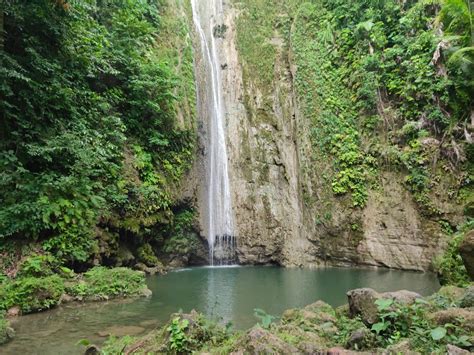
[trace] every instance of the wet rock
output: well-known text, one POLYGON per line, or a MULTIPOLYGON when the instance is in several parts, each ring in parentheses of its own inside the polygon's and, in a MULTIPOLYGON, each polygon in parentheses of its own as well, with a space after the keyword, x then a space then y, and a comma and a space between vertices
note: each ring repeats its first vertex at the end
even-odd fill
POLYGON ((367 328, 361 328, 351 333, 351 334, 345 345, 346 349, 351 349, 358 350, 363 349, 370 348, 374 341, 374 334, 367 328))
POLYGON ((453 345, 448 344, 447 347, 447 355, 467 355, 471 354, 471 352, 460 348, 453 345))
POLYGON ((8 327, 8 323, 4 326, 3 327, 0 323, 0 345, 4 344, 12 340, 15 336, 15 330, 9 326, 8 327))
POLYGON ((100 348, 98 346, 94 345, 89 345, 85 351, 84 355, 98 355, 102 354, 102 352, 100 348))
POLYGON ((144 287, 140 292, 140 296, 145 297, 147 298, 152 296, 153 293, 152 292, 148 287, 144 287))
POLYGON ((166 268, 161 264, 151 267, 148 266, 143 263, 136 263, 133 268, 136 270, 142 271, 149 275, 155 275, 157 274, 162 275, 166 274, 166 268))
POLYGON ((430 316, 435 323, 439 325, 451 324, 455 324, 471 331, 474 331, 474 308, 449 308, 449 309, 436 312, 430 316))
POLYGON ((16 306, 9 309, 8 310, 6 314, 6 317, 9 318, 13 318, 19 316, 21 314, 21 310, 19 306, 16 306))
POLYGON ((465 234, 464 239, 459 248, 460 253, 469 276, 470 276, 471 280, 474 280, 474 229, 465 234))
POLYGON ((144 332, 145 328, 137 326, 113 326, 97 333, 100 337, 106 337, 110 336, 121 337, 128 335, 131 336, 135 336, 140 334, 144 332))
POLYGON ((140 326, 145 328, 149 328, 154 327, 158 325, 158 321, 152 319, 150 320, 146 320, 139 323, 140 326))
POLYGON ((468 288, 467 289, 462 297, 460 301, 460 307, 463 308, 469 308, 474 307, 474 286, 472 286, 468 288))
POLYGON ((76 298, 75 297, 70 295, 66 293, 63 293, 59 301, 59 304, 63 304, 70 303, 76 300, 76 298))
POLYGON ((272 333, 257 326, 249 330, 243 337, 236 346, 237 352, 242 351, 243 353, 260 354, 294 354, 298 353, 298 349, 292 345, 285 342, 272 333))
POLYGON ((378 310, 375 301, 379 299, 393 299, 395 302, 403 304, 413 304, 417 298, 421 298, 422 296, 413 292, 404 290, 393 292, 379 293, 372 289, 368 288, 350 290, 347 294, 349 303, 349 313, 351 317, 354 317, 360 315, 364 323, 370 325, 376 323, 378 319, 378 310))

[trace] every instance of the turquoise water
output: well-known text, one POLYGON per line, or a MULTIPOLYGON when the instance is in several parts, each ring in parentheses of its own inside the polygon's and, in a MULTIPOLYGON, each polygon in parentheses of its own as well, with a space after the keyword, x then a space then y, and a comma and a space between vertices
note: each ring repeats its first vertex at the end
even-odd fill
POLYGON ((195 309, 223 322, 232 322, 235 328, 245 329, 256 323, 253 313, 254 308, 260 308, 273 315, 279 315, 288 308, 299 307, 322 300, 336 307, 347 302, 345 293, 352 288, 369 287, 381 292, 407 289, 427 296, 439 289, 439 284, 434 274, 429 274, 373 269, 351 269, 333 268, 311 269, 286 269, 274 267, 227 267, 223 268, 195 268, 176 271, 163 276, 149 277, 148 284, 153 293, 152 298, 79 305, 67 305, 48 312, 21 317, 14 325, 17 331, 17 338, 12 342, 0 348, 0 354, 81 354, 81 347, 75 344, 81 339, 87 339, 96 343, 104 342, 106 333, 120 333, 141 335, 167 321, 172 313, 182 310, 186 312, 195 309))

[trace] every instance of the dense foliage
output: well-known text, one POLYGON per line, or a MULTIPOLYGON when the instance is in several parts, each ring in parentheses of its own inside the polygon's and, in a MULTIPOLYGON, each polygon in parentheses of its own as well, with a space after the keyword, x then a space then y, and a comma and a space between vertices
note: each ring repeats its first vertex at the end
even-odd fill
MULTIPOLYGON (((48 251, 71 265, 85 262, 107 249, 117 250, 120 238, 135 246, 151 240, 157 233, 152 231, 158 223, 166 224, 173 220, 171 186, 175 185, 190 166, 194 150, 194 130, 192 126, 177 125, 176 108, 182 98, 183 83, 177 84, 178 74, 164 51, 157 48, 166 46, 168 38, 159 39, 168 24, 162 24, 163 2, 146 0, 62 1, 44 0, 22 1, 5 1, 0 66, 0 249, 13 242, 37 243, 39 250, 48 251)), ((189 80, 189 58, 184 61, 189 80)))
MULTIPOLYGON (((445 181, 450 199, 464 203, 472 193, 473 169, 472 127, 471 116, 474 96, 472 20, 473 13, 468 0, 423 0, 403 2, 395 1, 363 0, 353 2, 328 0, 310 1, 295 0, 266 2, 241 0, 242 14, 239 18, 238 29, 239 52, 244 60, 244 75, 247 80, 253 80, 263 93, 270 93, 276 81, 275 58, 279 50, 271 44, 276 35, 284 38, 288 48, 288 65, 292 66, 298 99, 304 111, 305 120, 309 118, 314 151, 313 164, 321 171, 317 176, 334 196, 350 195, 353 207, 365 207, 369 190, 378 188, 380 173, 387 170, 401 173, 402 178, 424 215, 439 218, 442 212, 433 199, 433 191, 445 181), (258 79, 252 79, 253 73, 259 73, 258 79), (458 178, 449 180, 454 174, 458 178)), ((318 195, 318 205, 325 204, 318 195)))
MULTIPOLYGON (((355 206, 365 205, 367 183, 375 180, 373 173, 387 165, 398 166, 407 173, 405 183, 427 216, 440 213, 427 196, 437 178, 436 161, 440 160, 444 170, 455 171, 470 157, 469 134, 466 130, 473 105, 473 86, 472 67, 450 60, 454 55, 449 51, 457 45, 465 45, 466 34, 470 34, 471 24, 450 10, 450 2, 422 1, 401 3, 393 1, 369 1, 350 3, 342 1, 325 1, 300 7, 293 42, 300 71, 296 81, 300 91, 304 96, 307 113, 314 118, 314 138, 321 150, 334 157, 335 174, 332 187, 335 194, 351 192, 355 206)), ((458 190, 472 185, 472 167, 465 163, 461 169, 459 182, 453 187, 453 197, 457 197, 458 190)))
POLYGON ((148 296, 144 273, 125 268, 115 268, 95 267, 82 275, 77 275, 71 270, 64 270, 60 273, 54 273, 46 267, 40 274, 36 269, 26 269, 14 279, 5 278, 0 281, 0 314, 16 306, 19 312, 24 314, 42 311, 53 308, 64 300, 69 301, 106 300, 111 298, 137 296, 148 296))

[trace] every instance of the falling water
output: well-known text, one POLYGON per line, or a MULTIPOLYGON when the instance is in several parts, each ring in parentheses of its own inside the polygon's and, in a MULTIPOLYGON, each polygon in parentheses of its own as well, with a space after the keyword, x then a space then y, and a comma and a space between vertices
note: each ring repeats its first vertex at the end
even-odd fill
POLYGON ((209 257, 211 265, 223 265, 233 263, 235 259, 235 243, 228 170, 228 163, 224 123, 225 111, 222 96, 220 72, 222 70, 218 56, 217 44, 221 39, 219 33, 224 27, 221 22, 223 18, 223 7, 222 0, 192 0, 193 19, 200 42, 201 57, 196 66, 197 76, 201 78, 198 82, 198 90, 199 114, 208 120, 207 159, 207 235, 209 247, 209 257))

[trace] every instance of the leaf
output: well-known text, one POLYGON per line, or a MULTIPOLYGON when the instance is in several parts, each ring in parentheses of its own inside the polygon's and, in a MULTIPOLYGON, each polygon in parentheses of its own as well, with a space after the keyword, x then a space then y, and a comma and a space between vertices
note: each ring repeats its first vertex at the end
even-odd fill
POLYGON ((87 346, 91 345, 91 342, 87 339, 83 339, 79 340, 76 344, 77 345, 87 346))
POLYGON ((370 328, 378 334, 382 331, 386 330, 388 328, 389 324, 388 322, 379 322, 375 324, 370 328))
POLYGON ((431 336, 434 341, 438 341, 442 339, 446 336, 447 332, 447 330, 443 327, 439 327, 434 329, 431 331, 431 336))
POLYGON ((379 311, 383 311, 386 310, 392 306, 394 302, 393 299, 379 299, 375 301, 375 303, 377 306, 379 311))

